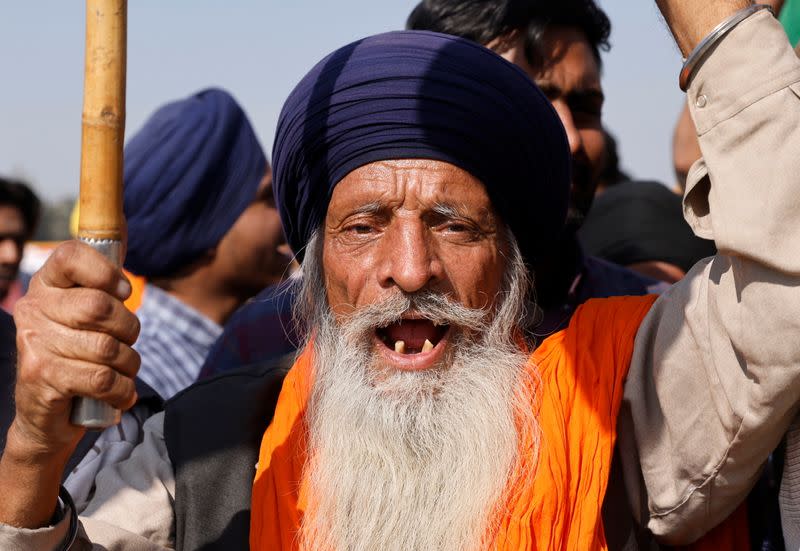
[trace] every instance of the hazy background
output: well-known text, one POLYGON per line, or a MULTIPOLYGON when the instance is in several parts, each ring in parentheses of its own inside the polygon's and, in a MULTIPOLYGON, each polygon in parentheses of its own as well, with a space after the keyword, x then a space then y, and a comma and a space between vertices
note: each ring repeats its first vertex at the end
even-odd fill
MULTIPOLYGON (((291 89, 313 64, 336 47, 366 35, 402 28, 416 0, 277 1, 273 0, 133 0, 129 2, 127 136, 136 131, 157 105, 209 86, 225 87, 234 94, 248 113, 266 150, 270 153, 279 109, 291 89)), ((77 197, 78 185, 83 66, 84 2, 77 0, 40 0, 20 2, 0 0, 0 173, 28 179, 45 201, 54 202, 77 197)), ((604 84, 607 101, 603 119, 618 139, 623 167, 636 176, 673 184, 670 146, 671 134, 683 97, 676 84, 681 59, 653 1, 600 0, 612 20, 612 50, 604 55, 604 84)))

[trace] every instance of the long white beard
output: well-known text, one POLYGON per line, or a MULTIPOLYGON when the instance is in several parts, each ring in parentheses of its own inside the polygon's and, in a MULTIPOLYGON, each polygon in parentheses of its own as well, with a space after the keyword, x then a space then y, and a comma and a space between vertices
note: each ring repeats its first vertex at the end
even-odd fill
MULTIPOLYGON (((520 466, 519 443, 524 434, 538 444, 538 427, 533 416, 525 355, 515 347, 511 333, 519 320, 519 311, 501 308, 494 321, 477 335, 464 333, 451 344, 453 351, 445 365, 419 373, 382 369, 371 351, 371 319, 349 322, 339 327, 325 315, 315 334, 315 380, 308 412, 309 434, 309 461, 305 469, 309 484, 308 502, 301 528, 300 540, 305 549, 340 550, 483 550, 491 544, 512 474, 520 466)), ((380 316, 393 309, 382 305, 371 313, 380 316)))

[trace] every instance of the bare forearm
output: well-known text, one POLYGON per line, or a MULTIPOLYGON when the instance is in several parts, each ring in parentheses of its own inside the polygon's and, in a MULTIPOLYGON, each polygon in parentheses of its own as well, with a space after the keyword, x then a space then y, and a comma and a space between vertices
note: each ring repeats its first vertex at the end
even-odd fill
POLYGON ((737 11, 753 4, 753 0, 708 0, 704 1, 692 0, 655 0, 670 29, 683 55, 687 56, 701 40, 711 32, 715 26, 737 11))
POLYGON ((25 446, 13 424, 8 435, 8 439, 4 454, 0 460, 0 485, 3 497, 0 501, 0 523, 15 527, 36 529, 48 525, 55 511, 63 469, 68 457, 44 456, 25 446))

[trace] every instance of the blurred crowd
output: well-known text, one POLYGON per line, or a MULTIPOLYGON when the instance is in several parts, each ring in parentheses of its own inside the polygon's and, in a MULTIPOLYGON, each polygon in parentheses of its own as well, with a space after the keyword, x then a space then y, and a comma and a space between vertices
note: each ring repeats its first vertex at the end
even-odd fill
MULTIPOLYGON (((147 438, 146 422, 171 402, 191 413, 190 403, 203 403, 195 420, 201 431, 220 409, 262 402, 236 378, 255 373, 281 373, 274 394, 302 348, 309 318, 295 314, 304 305, 301 290, 306 270, 292 236, 299 224, 282 210, 287 203, 304 205, 317 199, 274 188, 272 165, 233 89, 187 90, 186 98, 164 98, 164 103, 127 142, 124 153, 124 213, 128 224, 124 269, 132 290, 124 305, 137 316, 141 328, 133 348, 142 360, 136 379, 137 400, 114 428, 82 434, 59 481, 72 499, 75 513, 97 514, 98 478, 130 456, 132 449, 147 438), (202 386, 221 379, 232 381, 226 386, 202 386)), ((689 106, 676 112, 673 140, 674 181, 658 182, 625 169, 625 135, 613 136, 603 122, 604 91, 601 82, 604 52, 610 48, 613 24, 595 1, 424 0, 409 14, 406 29, 450 34, 485 46, 516 66, 540 88, 562 124, 570 155, 570 184, 566 224, 535 258, 525 258, 533 276, 535 304, 530 331, 534 347, 570 325, 588 299, 666 294, 689 273, 699 273, 718 251, 712 235, 699 233, 685 220, 689 209, 682 198, 702 187, 703 151, 689 106)), ((28 183, 0 177, 0 307, 10 315, 57 243, 33 241, 43 206, 28 183)), ((779 506, 785 438, 761 467, 742 506, 730 515, 744 531, 735 532, 742 541, 712 544, 709 548, 788 549, 786 518, 779 506)), ((613 460, 602 508, 603 533, 609 549, 668 549, 630 510, 622 476, 618 476, 620 451, 612 441, 613 460)), ((5 434, 14 417, 14 371, 0 364, 0 434, 5 434)), ((800 0, 770 3, 793 45, 800 39, 800 0)), ((205 548, 181 532, 172 541, 177 548, 205 548)), ((167 425, 189 422, 167 413, 167 425)), ((276 171, 287 161, 274 151, 276 171)), ((199 467, 187 460, 180 464, 187 470, 199 467)), ((215 521, 209 520, 209 533, 217 533, 215 521)), ((272 413, 257 409, 259 414, 271 419, 272 413)), ((530 232, 536 232, 532 210, 530 232)))

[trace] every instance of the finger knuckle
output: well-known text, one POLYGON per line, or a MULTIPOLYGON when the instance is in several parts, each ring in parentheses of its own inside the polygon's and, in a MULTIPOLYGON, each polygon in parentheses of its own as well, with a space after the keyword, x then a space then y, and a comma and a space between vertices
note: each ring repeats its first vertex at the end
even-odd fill
POLYGON ((97 395, 107 395, 113 392, 118 376, 112 369, 104 367, 104 368, 95 369, 92 373, 90 381, 90 386, 93 392, 97 395))
POLYGON ((44 366, 37 356, 29 356, 31 355, 25 357, 18 362, 16 381, 17 386, 21 386, 36 384, 42 380, 45 372, 44 366))
POLYGON ((114 306, 110 298, 106 295, 100 292, 91 292, 83 299, 83 303, 86 315, 89 321, 98 322, 108 320, 111 316, 114 310, 114 306))
POLYGON ((140 324, 138 320, 134 315, 129 315, 124 320, 120 320, 120 337, 127 345, 133 345, 138 338, 140 328, 140 324))
POLYGON ((71 265, 77 253, 77 243, 74 241, 66 241, 57 247, 49 257, 48 261, 61 269, 62 268, 71 265))
POLYGON ((120 342, 110 336, 105 334, 100 334, 95 338, 94 351, 96 356, 100 362, 107 363, 113 362, 118 356, 120 348, 120 342))
POLYGON ((136 390, 134 380, 127 378, 121 378, 118 382, 113 393, 106 395, 105 398, 108 402, 116 408, 125 410, 128 409, 134 405, 136 400, 136 390))

